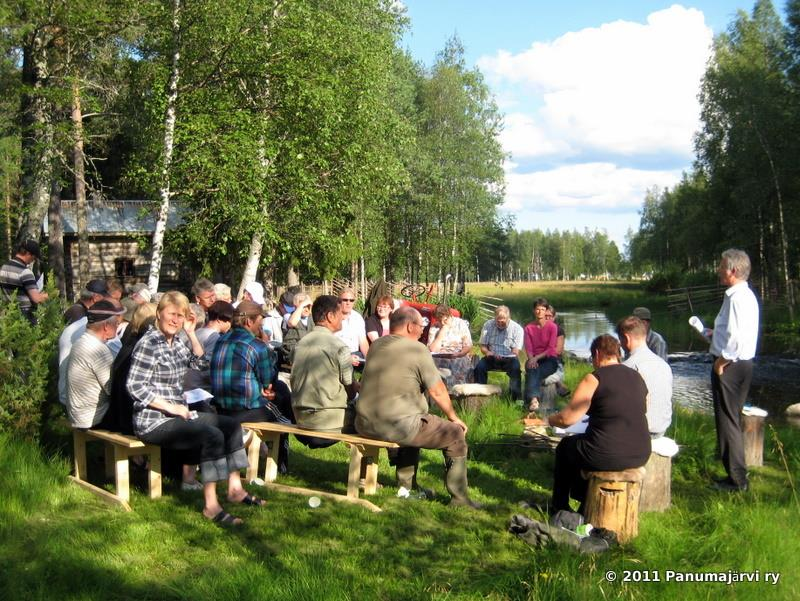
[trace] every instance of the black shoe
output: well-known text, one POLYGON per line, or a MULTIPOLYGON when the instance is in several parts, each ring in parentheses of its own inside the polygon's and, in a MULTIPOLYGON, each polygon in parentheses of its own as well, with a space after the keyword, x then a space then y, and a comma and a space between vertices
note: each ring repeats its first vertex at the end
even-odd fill
POLYGON ((749 486, 747 482, 742 485, 737 484, 729 479, 724 479, 726 480, 718 481, 713 483, 713 488, 720 491, 729 492, 743 492, 748 490, 749 486))

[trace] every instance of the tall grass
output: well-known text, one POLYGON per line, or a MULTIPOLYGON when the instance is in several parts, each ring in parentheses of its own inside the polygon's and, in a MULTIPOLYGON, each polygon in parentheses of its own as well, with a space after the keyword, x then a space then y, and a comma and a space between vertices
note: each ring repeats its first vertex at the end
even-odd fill
MULTIPOLYGON (((481 410, 464 415, 469 426, 471 495, 486 505, 484 512, 446 506, 441 453, 423 451, 420 482, 438 493, 433 501, 398 500, 385 455, 380 459, 380 480, 384 486, 372 500, 385 511, 376 515, 356 506, 325 500, 318 509, 309 508, 306 498, 252 487, 269 501, 265 508, 228 507, 247 521, 242 528, 228 532, 202 519, 200 494, 181 492, 168 481, 163 499, 153 501, 134 491, 131 514, 111 508, 66 480, 70 462, 61 456, 46 457, 32 444, 0 437, 0 599, 207 599, 236 601, 254 599, 683 599, 800 599, 796 565, 800 550, 797 528, 800 519, 788 476, 800 469, 800 432, 789 427, 777 427, 775 436, 783 446, 782 456, 771 442, 765 448, 766 467, 751 471, 751 491, 735 496, 712 491, 706 483, 721 468, 714 456, 714 427, 710 417, 678 410, 671 432, 682 448, 673 463, 673 507, 666 512, 640 515, 640 535, 629 545, 596 557, 581 556, 560 548, 533 549, 505 531, 514 513, 538 514, 519 506, 524 499, 546 500, 551 491, 553 459, 551 452, 532 451, 515 443, 521 431, 521 410, 505 398, 496 398, 481 410), (666 571, 780 571, 779 585, 664 582, 666 571), (622 582, 624 570, 656 570, 662 582, 622 582), (605 576, 610 570, 620 578, 612 584, 605 576)), ((313 452, 292 441, 291 473, 280 482, 344 493, 349 451, 341 445, 313 452)))

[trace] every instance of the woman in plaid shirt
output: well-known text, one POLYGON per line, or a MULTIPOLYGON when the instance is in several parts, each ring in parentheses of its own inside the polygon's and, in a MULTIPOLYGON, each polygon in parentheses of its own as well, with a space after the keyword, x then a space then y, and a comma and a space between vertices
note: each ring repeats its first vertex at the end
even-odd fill
POLYGON ((171 291, 164 294, 158 305, 156 323, 138 342, 133 352, 131 366, 126 387, 134 402, 133 419, 135 433, 143 442, 177 450, 199 449, 205 504, 203 511, 204 516, 224 525, 238 525, 243 521, 232 516, 221 507, 216 494, 216 481, 228 479, 228 501, 251 505, 263 505, 264 501, 248 494, 242 485, 239 472, 249 464, 243 446, 241 427, 235 420, 211 413, 198 413, 190 411, 182 395, 184 374, 189 366, 200 370, 207 367, 203 349, 195 334, 196 316, 190 311, 187 297, 180 292, 171 291), (191 348, 177 335, 182 328, 186 334, 191 348))

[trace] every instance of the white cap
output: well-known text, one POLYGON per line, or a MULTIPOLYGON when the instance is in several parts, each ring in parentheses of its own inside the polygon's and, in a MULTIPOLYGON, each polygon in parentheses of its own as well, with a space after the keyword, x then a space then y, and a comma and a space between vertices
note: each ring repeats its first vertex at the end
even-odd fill
POLYGON ((260 305, 263 305, 265 301, 264 296, 264 291, 263 286, 259 283, 254 281, 249 283, 245 287, 245 291, 249 293, 252 297, 252 301, 260 305))

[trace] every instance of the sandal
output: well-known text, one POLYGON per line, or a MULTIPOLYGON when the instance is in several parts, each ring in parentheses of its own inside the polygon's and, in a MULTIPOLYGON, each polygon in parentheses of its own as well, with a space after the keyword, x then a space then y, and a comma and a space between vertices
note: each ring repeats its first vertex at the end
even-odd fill
POLYGON ((243 524, 243 520, 230 514, 223 509, 212 519, 213 522, 226 527, 232 527, 239 526, 243 524))
POLYGON ((254 495, 251 495, 248 493, 238 502, 245 505, 252 506, 262 506, 266 505, 266 501, 254 495))
POLYGON ((540 405, 539 401, 538 399, 534 397, 530 402, 528 408, 529 412, 534 412, 539 409, 540 405))

